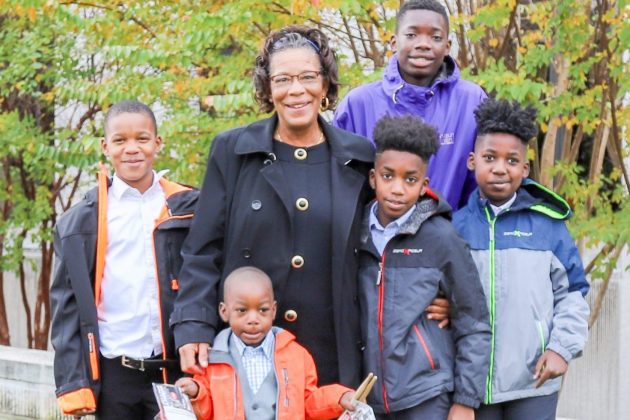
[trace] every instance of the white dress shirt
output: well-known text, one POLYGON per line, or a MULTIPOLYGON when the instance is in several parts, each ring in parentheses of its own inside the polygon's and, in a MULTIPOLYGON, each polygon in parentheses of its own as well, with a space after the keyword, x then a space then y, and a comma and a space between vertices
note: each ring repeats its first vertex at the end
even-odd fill
POLYGON ((492 210, 495 216, 495 217, 500 213, 507 209, 509 209, 516 199, 517 193, 515 192, 513 196, 506 202, 500 206, 496 206, 491 203, 489 203, 492 210))
POLYGON ((153 234, 155 223, 165 203, 165 194, 158 181, 164 172, 158 174, 154 172, 152 186, 143 194, 114 175, 112 184, 108 191, 107 222, 108 227, 104 274, 101 286, 101 300, 97 307, 100 339, 100 351, 104 357, 112 358, 124 355, 136 358, 145 358, 162 353, 161 325, 158 300, 158 291, 153 240, 153 234))

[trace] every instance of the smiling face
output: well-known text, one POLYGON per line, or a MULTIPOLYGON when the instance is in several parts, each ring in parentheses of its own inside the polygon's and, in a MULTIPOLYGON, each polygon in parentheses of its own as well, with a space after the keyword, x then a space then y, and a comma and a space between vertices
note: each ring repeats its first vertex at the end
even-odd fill
MULTIPOLYGON (((272 100, 279 119, 279 126, 284 130, 302 132, 317 128, 317 118, 321 102, 327 91, 326 83, 322 75, 318 74, 316 80, 300 83, 297 77, 292 77, 289 85, 277 86, 270 80, 272 100)), ((295 48, 277 52, 272 55, 270 61, 270 77, 274 78, 280 75, 297 76, 306 72, 321 72, 320 57, 310 48, 295 48)))
POLYGON ((245 276, 259 276, 255 273, 246 272, 239 274, 238 278, 229 279, 230 284, 226 281, 224 293, 224 301, 220 303, 219 313, 224 322, 228 323, 233 333, 247 345, 256 346, 262 342, 272 326, 276 314, 277 304, 274 300, 271 282, 266 278, 254 278, 245 276))
POLYGON ((399 70, 404 80, 409 83, 421 86, 428 86, 436 76, 443 62, 445 56, 449 54, 451 44, 448 39, 447 24, 443 16, 436 12, 428 10, 409 10, 402 16, 397 32, 392 41, 392 50, 398 53, 399 70))
POLYGON ((144 193, 152 184, 153 161, 161 147, 162 143, 161 137, 157 135, 153 120, 147 115, 143 113, 121 113, 110 118, 105 129, 106 137, 101 140, 102 151, 111 163, 118 177, 126 183, 144 193))
POLYGON ((527 146, 516 136, 506 133, 490 133, 480 136, 476 141, 474 152, 470 153, 468 160, 468 168, 475 171, 476 180, 479 186, 481 196, 488 199, 494 206, 499 206, 510 200, 523 181, 529 174, 529 163, 527 159, 527 146))
POLYGON ((376 155, 375 167, 370 173, 370 185, 375 189, 378 206, 377 217, 382 226, 386 225, 404 215, 418 200, 424 193, 429 180, 426 176, 427 165, 419 155, 408 152, 393 150, 388 150, 376 155))

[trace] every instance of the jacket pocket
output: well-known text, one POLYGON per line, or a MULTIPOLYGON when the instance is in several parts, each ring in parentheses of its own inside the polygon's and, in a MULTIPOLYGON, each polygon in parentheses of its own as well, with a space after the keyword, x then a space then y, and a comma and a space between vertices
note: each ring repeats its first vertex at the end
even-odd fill
POLYGON ((99 380, 100 376, 99 368, 98 355, 99 354, 97 345, 96 344, 96 339, 94 333, 90 332, 87 335, 88 344, 89 360, 90 371, 92 380, 95 381, 99 380))
POLYGON ((422 333, 421 329, 419 328, 417 324, 413 324, 413 330, 415 335, 421 347, 422 351, 431 370, 439 369, 439 365, 437 360, 434 356, 434 352, 433 352, 428 340, 428 335, 422 333))

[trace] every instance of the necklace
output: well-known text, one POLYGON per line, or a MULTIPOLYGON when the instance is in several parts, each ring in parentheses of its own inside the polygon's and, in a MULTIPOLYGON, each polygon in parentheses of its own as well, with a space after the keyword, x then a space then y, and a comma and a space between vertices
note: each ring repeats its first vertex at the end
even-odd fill
MULTIPOLYGON (((325 139, 324 134, 322 130, 319 130, 319 135, 317 139, 314 143, 306 145, 301 145, 298 147, 302 147, 306 148, 315 146, 321 144, 325 139)), ((285 141, 280 135, 278 128, 277 127, 274 135, 274 139, 275 138, 279 141, 286 144, 290 144, 285 141)))

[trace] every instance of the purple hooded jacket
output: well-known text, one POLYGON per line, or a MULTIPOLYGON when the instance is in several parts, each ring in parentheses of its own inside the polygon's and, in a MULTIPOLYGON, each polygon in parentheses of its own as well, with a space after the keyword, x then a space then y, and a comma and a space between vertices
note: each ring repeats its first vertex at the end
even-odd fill
POLYGON ((377 121, 384 115, 396 116, 411 115, 421 117, 423 121, 436 127, 440 143, 439 151, 430 161, 428 172, 431 188, 440 192, 455 210, 465 205, 470 194, 476 186, 474 174, 465 167, 468 155, 473 149, 476 136, 476 124, 473 112, 487 96, 480 86, 460 78, 460 72, 454 60, 449 56, 445 57, 441 72, 429 88, 406 83, 399 74, 397 56, 393 55, 380 81, 360 86, 350 91, 338 106, 334 114, 333 125, 373 140, 373 131, 377 121))

